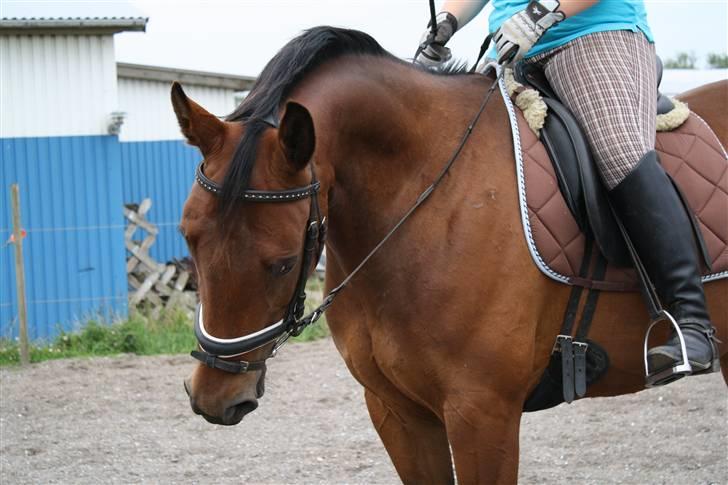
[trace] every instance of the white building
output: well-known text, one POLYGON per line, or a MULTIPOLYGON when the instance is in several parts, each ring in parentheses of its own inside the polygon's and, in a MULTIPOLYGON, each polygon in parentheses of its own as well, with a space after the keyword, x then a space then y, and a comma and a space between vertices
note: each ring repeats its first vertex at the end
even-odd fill
MULTIPOLYGON (((24 242, 30 337, 47 339, 101 313, 108 317, 126 314, 128 288, 125 264, 123 205, 150 197, 154 204, 149 218, 161 228, 151 254, 162 262, 186 254, 186 246, 175 230, 200 154, 183 142, 170 101, 171 81, 181 81, 188 93, 215 114, 225 115, 235 108, 236 93, 250 89, 254 79, 241 76, 116 63, 113 35, 123 32, 143 32, 148 19, 139 17, 120 18, 4 18, 0 20, 0 133, 0 238, 5 241, 12 229, 7 190, 13 182, 20 185, 23 225, 28 234, 24 242)), ((12 245, 0 250, 0 338, 17 336, 17 313, 12 245)))

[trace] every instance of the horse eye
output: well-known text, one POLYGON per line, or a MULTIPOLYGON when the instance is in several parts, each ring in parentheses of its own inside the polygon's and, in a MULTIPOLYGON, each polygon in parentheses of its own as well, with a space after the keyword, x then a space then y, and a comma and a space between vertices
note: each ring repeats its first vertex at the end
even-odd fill
POLYGON ((291 258, 287 258, 283 260, 279 261, 272 266, 272 273, 276 276, 282 276, 289 273, 295 265, 297 258, 292 256, 291 258))

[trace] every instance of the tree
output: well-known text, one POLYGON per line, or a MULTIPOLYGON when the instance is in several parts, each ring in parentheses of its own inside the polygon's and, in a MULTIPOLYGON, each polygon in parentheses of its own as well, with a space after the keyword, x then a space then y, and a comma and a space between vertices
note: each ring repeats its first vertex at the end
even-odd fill
POLYGON ((697 60, 697 56, 692 52, 679 52, 676 58, 671 58, 667 59, 664 63, 664 67, 667 69, 695 69, 695 65, 697 60))
POLYGON ((728 54, 709 53, 707 58, 709 66, 716 69, 721 68, 728 68, 728 54))

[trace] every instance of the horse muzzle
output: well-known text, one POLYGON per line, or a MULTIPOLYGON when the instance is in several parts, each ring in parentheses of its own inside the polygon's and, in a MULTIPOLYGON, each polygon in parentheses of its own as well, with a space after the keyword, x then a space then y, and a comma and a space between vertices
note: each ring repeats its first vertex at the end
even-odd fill
POLYGON ((206 396, 193 391, 192 379, 185 379, 184 384, 185 391, 189 398, 191 408, 194 413, 200 415, 207 421, 213 424, 226 425, 235 425, 241 422, 244 417, 255 410, 259 406, 258 399, 264 394, 264 373, 262 372, 257 381, 253 393, 247 390, 237 393, 231 398, 227 398, 220 396, 206 396))

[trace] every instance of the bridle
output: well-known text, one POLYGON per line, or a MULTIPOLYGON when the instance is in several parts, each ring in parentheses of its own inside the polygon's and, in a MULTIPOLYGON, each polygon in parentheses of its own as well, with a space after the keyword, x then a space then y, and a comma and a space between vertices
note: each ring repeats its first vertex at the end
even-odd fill
MULTIPOLYGON (((316 322, 331 305, 338 294, 404 223, 427 199, 444 178, 464 147, 505 70, 501 71, 485 94, 479 109, 468 126, 457 148, 433 181, 417 198, 411 207, 359 264, 340 284, 329 292, 321 304, 310 313, 304 317, 305 288, 310 264, 314 261, 318 262, 326 240, 326 220, 321 217, 318 200, 320 184, 317 180, 313 162, 309 164, 311 171, 311 183, 307 186, 284 190, 259 190, 247 189, 241 194, 242 201, 254 203, 289 203, 311 198, 311 205, 305 233, 302 263, 296 287, 283 318, 255 332, 232 339, 217 338, 209 334, 204 327, 202 302, 197 305, 194 327, 199 349, 191 352, 192 356, 209 367, 236 374, 265 369, 265 361, 274 355, 277 351, 290 337, 299 335, 305 327, 316 322), (263 360, 247 361, 236 359, 243 354, 273 343, 270 353, 263 360)), ((196 182, 205 190, 219 196, 222 192, 222 187, 205 176, 203 170, 204 161, 197 166, 196 182)), ((269 118, 262 121, 275 129, 279 125, 269 118)))
MULTIPOLYGON (((193 351, 190 355, 210 367, 232 373, 243 373, 264 368, 266 359, 274 354, 277 349, 291 336, 298 336, 308 324, 303 318, 306 295, 306 283, 310 267, 317 265, 324 247, 326 238, 326 220, 322 218, 318 200, 320 185, 311 162, 311 183, 303 187, 281 190, 260 190, 246 189, 240 196, 243 201, 255 203, 291 203, 310 198, 310 207, 303 245, 301 267, 294 292, 288 304, 285 316, 280 320, 250 334, 230 339, 217 338, 208 333, 204 325, 202 302, 198 303, 195 314, 194 331, 198 342, 199 350, 193 351), (260 361, 228 360, 269 344, 276 342, 267 358, 260 361)), ((222 193, 222 187, 204 175, 204 161, 197 166, 195 177, 197 184, 207 191, 217 196, 222 193)), ((276 129, 278 124, 268 120, 260 120, 276 129)))

